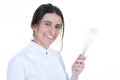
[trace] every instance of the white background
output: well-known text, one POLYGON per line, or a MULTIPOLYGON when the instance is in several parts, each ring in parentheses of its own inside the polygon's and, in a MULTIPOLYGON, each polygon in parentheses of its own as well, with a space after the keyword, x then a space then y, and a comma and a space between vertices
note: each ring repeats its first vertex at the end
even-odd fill
POLYGON ((32 31, 30 27, 31 20, 33 13, 38 6, 43 3, 52 3, 57 6, 61 9, 64 15, 65 19, 65 29, 64 46, 63 50, 61 53, 63 56, 65 62, 66 68, 70 76, 71 72, 71 66, 74 61, 81 52, 82 46, 84 40, 84 36, 87 29, 90 27, 97 29, 97 35, 93 43, 88 50, 86 54, 87 59, 86 61, 86 65, 85 69, 80 76, 80 80, 120 80, 119 73, 120 75, 120 38, 119 33, 120 35, 120 28, 119 30, 120 24, 120 4, 119 0, 68 0, 0 0, 0 80, 6 80, 7 63, 12 57, 24 47, 27 45, 32 38, 32 31))

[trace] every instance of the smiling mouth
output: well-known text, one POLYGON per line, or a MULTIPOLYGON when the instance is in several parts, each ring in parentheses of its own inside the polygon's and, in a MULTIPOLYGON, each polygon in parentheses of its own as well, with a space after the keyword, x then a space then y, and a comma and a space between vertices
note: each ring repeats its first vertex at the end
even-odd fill
POLYGON ((46 39, 47 38, 51 40, 55 40, 53 39, 56 38, 50 35, 46 35, 46 39))
POLYGON ((47 35, 48 38, 53 39, 53 36, 51 36, 47 35))

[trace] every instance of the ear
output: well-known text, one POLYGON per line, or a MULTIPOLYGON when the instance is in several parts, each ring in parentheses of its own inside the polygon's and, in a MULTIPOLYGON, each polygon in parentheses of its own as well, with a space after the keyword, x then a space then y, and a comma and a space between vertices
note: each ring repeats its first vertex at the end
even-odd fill
POLYGON ((38 27, 36 24, 31 27, 34 32, 38 27))

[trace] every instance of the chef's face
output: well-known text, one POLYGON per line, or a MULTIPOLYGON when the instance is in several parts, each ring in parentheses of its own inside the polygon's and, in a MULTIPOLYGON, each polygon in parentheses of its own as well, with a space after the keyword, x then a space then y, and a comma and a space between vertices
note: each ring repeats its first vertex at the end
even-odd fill
POLYGON ((62 20, 60 16, 55 13, 46 13, 43 17, 41 21, 40 20, 39 24, 32 26, 33 31, 35 32, 34 41, 38 44, 44 47, 44 48, 48 48, 49 47, 51 43, 53 43, 60 33, 62 29, 62 20))

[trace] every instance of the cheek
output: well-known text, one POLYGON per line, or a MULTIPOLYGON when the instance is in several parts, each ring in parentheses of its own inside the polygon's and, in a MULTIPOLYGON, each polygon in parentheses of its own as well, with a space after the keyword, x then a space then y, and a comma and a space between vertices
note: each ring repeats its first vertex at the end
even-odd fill
POLYGON ((47 29, 42 28, 38 28, 38 33, 39 35, 44 33, 46 30, 47 29))
POLYGON ((57 36, 60 35, 62 36, 62 31, 60 29, 57 33, 57 36))
POLYGON ((57 38, 60 34, 60 31, 56 31, 56 36, 57 38))
POLYGON ((38 29, 36 30, 35 31, 35 36, 38 38, 40 35, 41 37, 42 31, 38 29))

